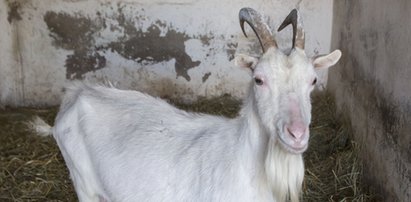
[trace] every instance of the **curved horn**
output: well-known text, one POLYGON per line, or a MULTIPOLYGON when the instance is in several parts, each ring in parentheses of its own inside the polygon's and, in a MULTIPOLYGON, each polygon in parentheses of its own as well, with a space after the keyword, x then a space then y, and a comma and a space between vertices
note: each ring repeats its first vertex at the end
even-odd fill
POLYGON ((245 36, 247 37, 247 36, 244 29, 244 22, 247 22, 253 30, 257 37, 262 47, 264 53, 265 52, 269 49, 267 48, 273 47, 277 48, 277 44, 275 40, 273 39, 272 34, 267 24, 263 22, 263 18, 262 17, 258 12, 251 8, 242 8, 239 13, 240 26, 245 36))
POLYGON ((293 9, 285 19, 278 29, 278 31, 280 31, 290 24, 292 24, 293 30, 293 41, 292 48, 298 47, 299 48, 304 50, 305 46, 305 35, 304 31, 302 27, 302 23, 300 18, 296 9, 293 9))

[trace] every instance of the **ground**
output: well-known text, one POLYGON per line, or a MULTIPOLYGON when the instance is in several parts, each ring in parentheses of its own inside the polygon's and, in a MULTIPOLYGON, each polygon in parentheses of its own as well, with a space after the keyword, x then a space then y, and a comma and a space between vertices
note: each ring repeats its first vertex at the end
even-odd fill
MULTIPOLYGON (((34 134, 29 131, 26 124, 36 114, 52 124, 58 107, 44 109, 20 108, 14 109, 8 108, 0 109, 0 201, 78 201, 63 160, 55 141, 52 137, 41 137, 34 134)), ((350 126, 344 123, 343 119, 337 118, 333 100, 325 93, 321 93, 313 97, 313 104, 310 145, 308 150, 304 155, 306 170, 303 192, 302 201, 381 201, 380 197, 372 192, 372 188, 363 179, 362 164, 356 153, 360 148, 351 138, 350 126)), ((229 96, 224 96, 209 100, 203 99, 193 104, 182 104, 177 101, 169 101, 179 107, 191 111, 202 112, 233 117, 237 115, 240 103, 229 96)))

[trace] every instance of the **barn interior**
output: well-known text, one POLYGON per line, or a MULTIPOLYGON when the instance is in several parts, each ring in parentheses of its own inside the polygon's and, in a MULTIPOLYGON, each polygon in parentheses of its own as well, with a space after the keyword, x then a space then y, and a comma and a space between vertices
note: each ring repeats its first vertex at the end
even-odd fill
POLYGON ((238 11, 243 7, 252 7, 265 15, 264 19, 270 26, 281 49, 287 51, 291 46, 292 28, 277 33, 277 28, 292 9, 297 8, 302 16, 306 37, 305 53, 310 56, 325 54, 337 49, 342 50, 342 59, 327 71, 320 71, 316 89, 312 96, 313 102, 310 147, 303 157, 306 167, 302 201, 411 201, 411 193, 411 91, 410 84, 411 74, 410 37, 411 2, 404 0, 392 2, 380 0, 349 1, 311 0, 242 0, 238 1, 150 0, 4 0, 0 2, 0 197, 1 201, 77 201, 65 164, 53 137, 40 137, 31 131, 28 123, 36 114, 52 125, 67 83, 80 80, 97 83, 110 82, 118 88, 142 91, 164 99, 176 106, 185 110, 233 117, 237 114, 251 78, 249 71, 235 66, 234 58, 237 54, 262 55, 258 40, 249 27, 245 27, 249 38, 243 35, 238 20, 238 11))

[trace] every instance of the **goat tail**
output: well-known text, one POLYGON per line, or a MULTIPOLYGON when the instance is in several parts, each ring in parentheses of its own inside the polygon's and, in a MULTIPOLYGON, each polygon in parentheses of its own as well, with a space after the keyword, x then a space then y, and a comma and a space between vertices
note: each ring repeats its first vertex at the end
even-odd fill
POLYGON ((28 129, 36 134, 36 135, 43 136, 43 137, 52 135, 53 127, 46 123, 43 119, 38 116, 34 116, 32 120, 28 121, 27 124, 28 129))

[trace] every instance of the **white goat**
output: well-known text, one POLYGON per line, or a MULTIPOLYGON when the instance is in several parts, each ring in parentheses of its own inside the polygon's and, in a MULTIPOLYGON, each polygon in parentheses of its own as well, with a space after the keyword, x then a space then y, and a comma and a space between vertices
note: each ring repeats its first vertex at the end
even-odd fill
POLYGON ((293 47, 289 55, 284 54, 278 49, 269 29, 257 12, 250 8, 242 8, 240 12, 240 25, 244 32, 244 21, 251 26, 258 37, 264 52, 260 59, 242 55, 236 58, 237 64, 250 69, 253 77, 248 95, 243 104, 239 117, 233 119, 201 114, 188 113, 178 109, 161 100, 136 91, 119 90, 112 87, 94 86, 82 83, 75 83, 68 87, 53 129, 53 134, 64 157, 80 201, 238 201, 298 201, 304 174, 302 154, 308 146, 311 111, 310 94, 316 81, 315 68, 326 68, 335 64, 341 56, 339 49, 330 54, 311 59, 307 57, 304 51, 304 32, 297 22, 297 13, 294 9, 285 20, 280 29, 290 24, 294 24, 293 47))

